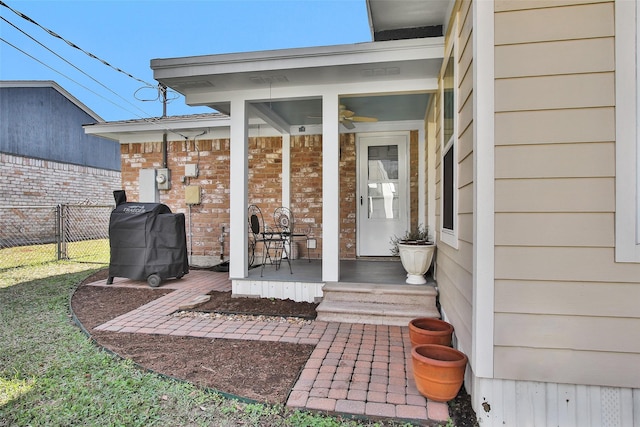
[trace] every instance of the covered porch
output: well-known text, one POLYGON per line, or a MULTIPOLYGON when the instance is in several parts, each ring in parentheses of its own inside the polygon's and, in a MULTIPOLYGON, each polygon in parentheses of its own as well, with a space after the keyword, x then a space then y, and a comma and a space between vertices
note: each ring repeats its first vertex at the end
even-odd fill
MULTIPOLYGON (((375 264, 383 271, 389 270, 389 240, 394 235, 400 235, 419 224, 435 227, 436 135, 427 129, 426 112, 438 89, 438 78, 444 54, 444 41, 442 36, 349 45, 152 60, 153 76, 163 84, 184 94, 189 105, 205 105, 229 115, 230 156, 229 211, 229 275, 234 284, 234 294, 268 296, 271 292, 249 290, 257 288, 295 288, 296 300, 323 298, 323 284, 354 283, 397 285, 405 275, 399 272, 396 279, 384 279, 385 275, 370 268, 349 270, 353 264, 344 261, 375 264), (261 277, 249 267, 248 256, 247 206, 251 204, 260 204, 265 212, 282 205, 314 225, 314 237, 318 243, 311 263, 297 261, 293 276, 285 267, 277 273, 268 272, 261 277), (275 137, 280 165, 274 180, 280 187, 275 196, 252 189, 257 171, 265 164, 273 164, 268 137, 275 137), (392 166, 386 167, 387 158, 375 151, 379 146, 395 155, 392 166), (256 155, 264 156, 262 165, 255 161, 256 155), (375 208, 385 211, 376 217, 375 208), (373 164, 385 166, 373 170, 373 164), (372 188, 381 195, 372 194, 372 188)), ((265 173, 264 184, 274 179, 265 173)))
MULTIPOLYGON (((393 309, 380 305, 403 299, 406 304, 404 311, 411 316, 426 315, 438 317, 435 282, 419 287, 407 285, 402 267, 390 255, 390 239, 420 225, 429 227, 435 241, 438 132, 437 119, 428 116, 442 100, 437 97, 445 49, 442 27, 452 2, 441 2, 442 11, 421 10, 421 19, 428 15, 435 20, 433 31, 414 38, 409 34, 363 43, 226 54, 156 59, 151 61, 154 78, 163 85, 184 95, 187 105, 207 106, 228 116, 229 162, 228 204, 229 220, 228 234, 229 272, 234 294, 260 297, 289 298, 299 301, 344 301, 353 313, 363 305, 379 304, 371 311, 395 313, 393 309), (250 251, 247 208, 258 204, 264 214, 280 207, 290 208, 297 220, 311 227, 315 245, 309 260, 295 260, 291 274, 286 263, 279 269, 252 269, 246 254, 250 251), (423 300, 411 292, 427 290, 428 295, 423 300), (406 309, 417 302, 423 310, 406 309), (336 294, 348 289, 349 295, 336 294)), ((377 17, 388 16, 388 10, 381 10, 377 17)), ((405 325, 405 320, 391 320, 405 325)))

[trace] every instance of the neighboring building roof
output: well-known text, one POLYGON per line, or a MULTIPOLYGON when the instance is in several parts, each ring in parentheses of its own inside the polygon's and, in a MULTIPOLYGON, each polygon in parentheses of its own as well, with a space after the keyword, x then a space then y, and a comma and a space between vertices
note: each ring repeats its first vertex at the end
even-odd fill
POLYGON ((87 135, 83 130, 83 125, 96 122, 103 123, 103 119, 53 81, 0 81, 0 152, 20 156, 111 170, 120 170, 120 147, 112 141, 91 135, 87 135))
POLYGON ((84 126, 85 133, 111 139, 123 143, 142 142, 152 140, 157 140, 166 132, 182 137, 192 137, 194 133, 198 134, 205 130, 209 131, 216 129, 225 129, 227 133, 230 123, 230 117, 220 113, 202 113, 196 114, 136 119, 90 124, 84 126))
POLYGON ((0 88, 39 88, 48 87, 53 88, 87 114, 93 118, 98 122, 104 122, 104 120, 96 113, 76 98, 54 81, 48 80, 13 80, 11 81, 0 81, 0 88))
MULTIPOLYGON (((104 122, 104 126, 115 126, 125 124, 151 124, 155 126, 155 124, 161 125, 178 122, 193 121, 217 119, 226 119, 230 116, 220 113, 200 113, 198 114, 180 115, 172 116, 131 119, 116 121, 104 122)), ((90 127, 95 125, 86 125, 90 127)))

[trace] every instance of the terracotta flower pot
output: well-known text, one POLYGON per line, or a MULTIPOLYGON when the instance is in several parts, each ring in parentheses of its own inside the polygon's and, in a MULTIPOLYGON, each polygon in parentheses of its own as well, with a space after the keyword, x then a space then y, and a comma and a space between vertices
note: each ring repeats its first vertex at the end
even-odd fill
POLYGON ((450 346, 454 329, 451 324, 442 320, 433 318, 414 318, 409 323, 409 333, 412 345, 413 346, 424 344, 437 344, 446 346, 450 346))
POLYGON ((465 370, 468 359, 465 354, 453 348, 434 344, 426 344, 417 346, 412 349, 413 372, 416 385, 419 392, 430 400, 441 402, 446 402, 454 398, 458 393, 463 383, 465 370))

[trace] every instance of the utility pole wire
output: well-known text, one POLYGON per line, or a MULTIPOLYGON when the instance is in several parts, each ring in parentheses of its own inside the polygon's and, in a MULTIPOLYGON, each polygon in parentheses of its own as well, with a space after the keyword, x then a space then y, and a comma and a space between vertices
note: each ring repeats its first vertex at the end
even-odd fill
MULTIPOLYGON (((0 6, 5 7, 21 18, 39 27, 50 35, 63 41, 70 46, 81 51, 88 56, 121 73, 149 87, 155 87, 157 86, 138 78, 113 65, 64 38, 55 32, 43 26, 23 13, 12 8, 3 1, 0 0, 0 6)), ((0 40, 30 58, 83 88, 119 108, 123 109, 145 121, 158 127, 165 131, 173 133, 187 140, 186 136, 174 130, 159 124, 157 120, 146 118, 127 109, 78 82, 72 78, 57 70, 23 50, 4 39, 0 36, 0 40)), ((3 17, 0 17, 5 21, 67 63, 116 95, 148 116, 148 113, 131 103, 62 57, 23 31, 3 17)), ((163 118, 166 117, 166 106, 167 102, 166 93, 166 87, 163 87, 163 118)))
POLYGON ((52 67, 18 47, 1 37, 0 36, 0 41, 1 41, 12 47, 20 52, 44 66, 58 74, 70 80, 86 90, 120 108, 123 107, 119 105, 105 97, 79 82, 52 67))
POLYGON ((70 46, 82 52, 88 56, 121 73, 139 82, 151 87, 155 87, 155 84, 149 83, 132 75, 121 69, 112 65, 106 61, 91 53, 85 50, 51 30, 43 26, 23 13, 12 8, 3 1, 0 0, 0 5, 7 8, 20 17, 37 26, 52 36, 62 40, 70 46))
POLYGON ((60 59, 95 82, 115 95, 127 103, 140 111, 146 115, 150 116, 148 113, 129 101, 101 82, 69 61, 42 43, 5 18, 0 15, 0 19, 1 19, 22 33, 60 59))
POLYGON ((30 58, 56 73, 69 80, 97 96, 114 105, 119 108, 121 108, 130 113, 138 117, 142 120, 155 126, 156 126, 164 131, 170 132, 180 136, 188 141, 188 137, 182 134, 177 131, 161 125, 157 119, 151 119, 143 117, 125 108, 111 100, 96 92, 79 82, 52 67, 18 47, 1 37, 0 36, 0 41, 5 43, 30 58))

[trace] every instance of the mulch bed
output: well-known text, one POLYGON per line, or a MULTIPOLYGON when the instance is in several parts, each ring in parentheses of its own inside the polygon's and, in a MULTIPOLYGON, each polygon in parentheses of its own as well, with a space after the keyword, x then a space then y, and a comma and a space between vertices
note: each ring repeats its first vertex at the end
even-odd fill
MULTIPOLYGON (((195 384, 242 397, 270 403, 284 403, 299 374, 315 346, 288 343, 182 337, 161 335, 108 332, 93 330, 96 326, 163 296, 172 291, 159 288, 131 288, 88 286, 84 284, 106 279, 107 271, 101 271, 86 279, 72 296, 71 306, 76 317, 97 343, 121 356, 132 360, 143 367, 165 375, 186 380, 195 384)), ((268 315, 286 315, 309 316, 312 304, 278 300, 243 298, 231 298, 229 291, 212 294, 211 301, 201 306, 203 310, 213 311, 249 313, 253 311, 268 315)))
POLYGON ((248 315, 256 315, 290 317, 297 317, 307 319, 315 319, 317 303, 297 302, 290 300, 259 298, 232 297, 231 291, 221 292, 211 291, 208 295, 212 296, 210 300, 188 311, 215 313, 222 313, 248 315))
MULTIPOLYGON (((108 278, 106 269, 86 278, 71 297, 71 307, 78 320, 98 344, 150 370, 234 395, 263 402, 284 404, 292 387, 315 346, 286 343, 168 336, 162 335, 119 333, 93 330, 97 326, 167 294, 173 290, 158 288, 132 288, 89 286, 84 285, 108 278)), ((262 298, 232 298, 229 292, 210 292, 211 300, 191 310, 196 311, 315 318, 315 304, 262 298)), ((474 427, 478 425, 467 394, 462 389, 458 396, 449 402, 450 414, 457 427, 474 427)))

